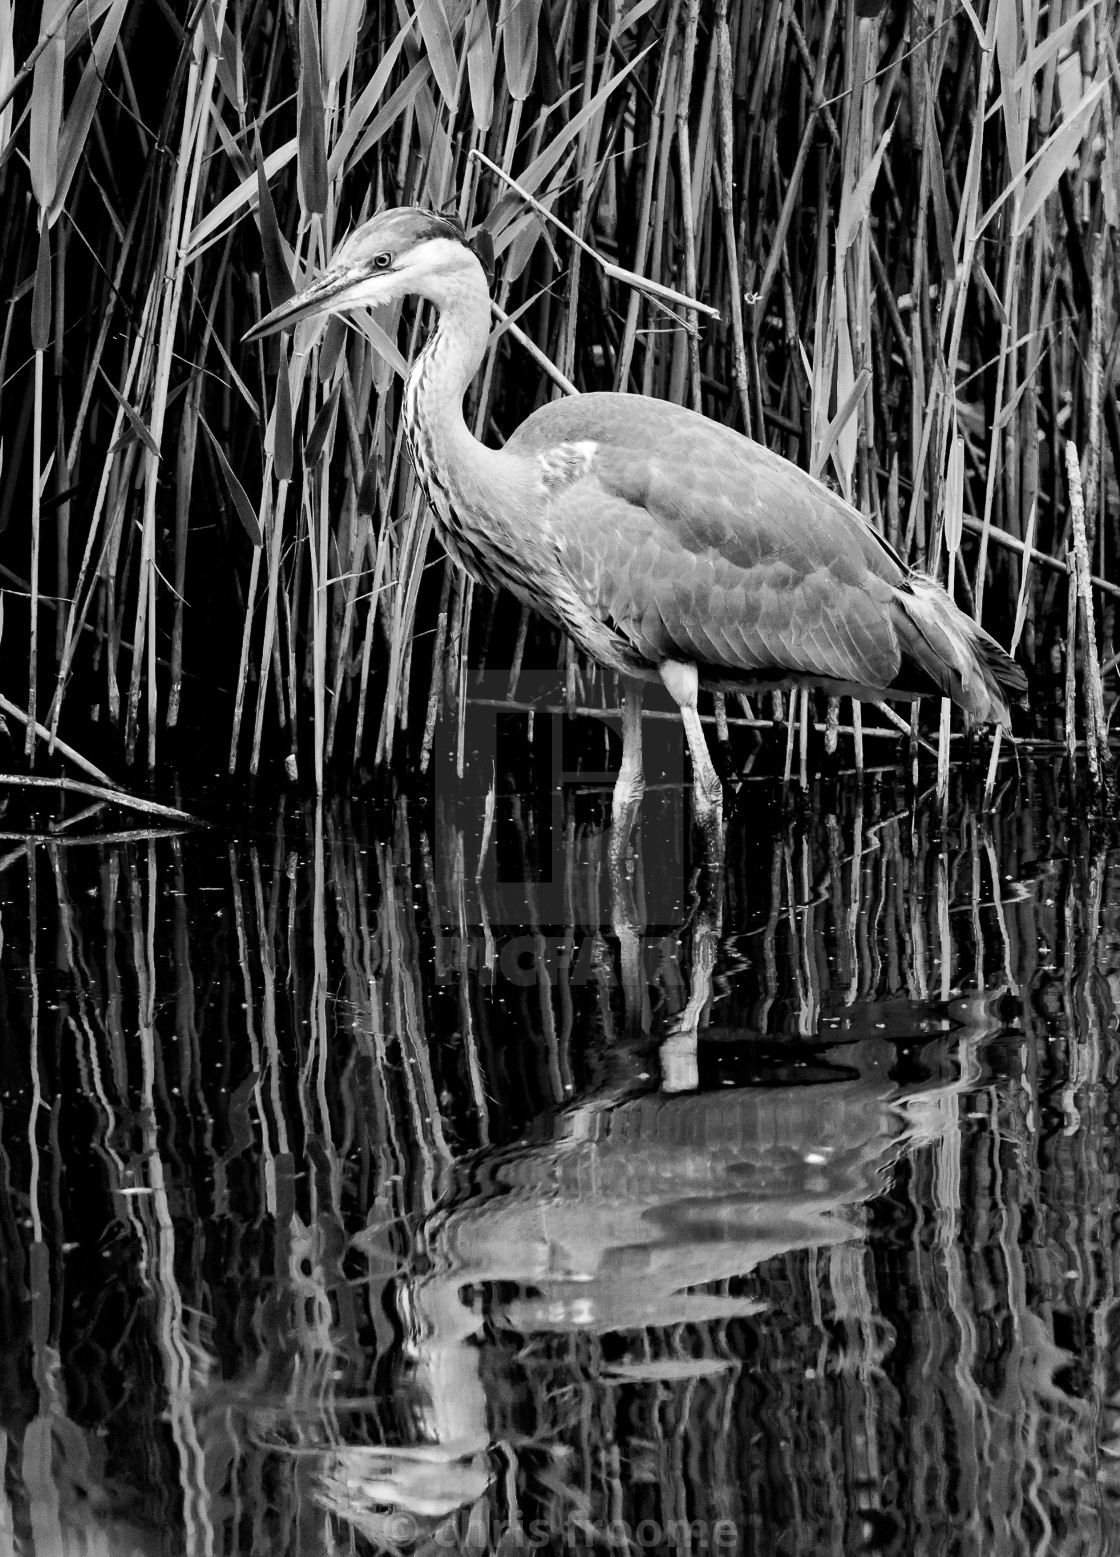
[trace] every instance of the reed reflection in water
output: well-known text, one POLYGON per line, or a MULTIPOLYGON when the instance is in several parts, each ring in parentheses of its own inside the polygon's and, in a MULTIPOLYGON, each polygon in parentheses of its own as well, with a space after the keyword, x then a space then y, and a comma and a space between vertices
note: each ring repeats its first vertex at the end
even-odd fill
POLYGON ((690 855, 680 790, 647 795, 630 876, 612 876, 593 801, 503 800, 484 852, 480 808, 464 802, 425 816, 352 808, 282 817, 267 840, 198 834, 90 839, 66 831, 11 841, 0 865, 3 1022, 0 1083, 1 1531, 18 1553, 439 1551, 1104 1552, 1114 1549, 1120 1444, 1116 1352, 1117 856, 1049 803, 1046 774, 1030 772, 992 818, 957 803, 946 834, 884 787, 818 789, 795 818, 763 784, 731 824, 724 877, 690 855))

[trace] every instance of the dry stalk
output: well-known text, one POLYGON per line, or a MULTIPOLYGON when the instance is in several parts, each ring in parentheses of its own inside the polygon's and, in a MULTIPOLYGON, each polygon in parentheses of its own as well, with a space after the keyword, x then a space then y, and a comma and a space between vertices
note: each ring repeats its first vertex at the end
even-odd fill
MULTIPOLYGON (((1074 544, 1072 555, 1074 574, 1071 584, 1077 600, 1080 629, 1079 638, 1082 659, 1085 729, 1090 781, 1095 797, 1109 796, 1112 786, 1111 760, 1108 745, 1102 681, 1097 649, 1085 519, 1085 510, 1077 449, 1072 439, 1066 441, 1065 451, 1074 544)), ((1070 677, 1067 669, 1067 748, 1074 725, 1073 705, 1068 701, 1070 677)), ((1068 654, 1074 659, 1074 643, 1071 636, 1068 654)))

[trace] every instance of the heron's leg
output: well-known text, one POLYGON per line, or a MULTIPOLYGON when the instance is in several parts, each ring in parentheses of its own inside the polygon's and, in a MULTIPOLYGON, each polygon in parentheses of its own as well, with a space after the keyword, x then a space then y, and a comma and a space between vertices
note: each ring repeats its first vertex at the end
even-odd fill
POLYGON ((637 849, 632 860, 627 857, 625 847, 628 833, 612 833, 612 845, 609 856, 609 878, 611 890, 611 915, 612 929, 619 945, 619 963, 623 996, 624 1030, 628 1038, 650 1029, 650 1007, 649 988, 643 967, 643 941, 646 925, 639 904, 645 900, 641 889, 641 856, 637 849), (621 847, 615 847, 615 839, 622 839, 621 847))
POLYGON ((624 848, 644 791, 642 750, 641 715, 643 690, 640 682, 623 680, 620 699, 622 718, 623 750, 621 766, 613 794, 612 811, 612 824, 616 848, 624 848))
POLYGON ((669 1092, 693 1090, 699 1085, 697 1048, 700 1029, 706 1022, 712 999, 714 976, 722 932, 723 876, 722 852, 717 856, 709 852, 699 885, 699 901, 692 921, 689 996, 684 1007, 673 1020, 660 1048, 662 1090, 669 1092))
POLYGON ((697 707, 698 697, 698 673, 695 664, 683 661, 667 660, 659 668, 663 682, 680 709, 693 767, 695 797, 698 816, 705 823, 722 819, 722 786, 712 762, 697 707))

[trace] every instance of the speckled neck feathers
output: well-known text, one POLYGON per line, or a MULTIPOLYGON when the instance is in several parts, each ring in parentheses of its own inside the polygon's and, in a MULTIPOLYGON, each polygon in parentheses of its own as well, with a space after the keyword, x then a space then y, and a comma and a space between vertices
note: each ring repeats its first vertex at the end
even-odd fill
POLYGON ((519 537, 522 547, 531 486, 539 479, 532 461, 485 447, 468 431, 463 414, 462 400, 484 357, 489 334, 489 300, 484 271, 467 250, 462 267, 426 294, 439 310, 438 326, 408 375, 404 400, 404 421, 414 465, 436 519, 439 536, 454 559, 481 583, 513 585, 519 537))

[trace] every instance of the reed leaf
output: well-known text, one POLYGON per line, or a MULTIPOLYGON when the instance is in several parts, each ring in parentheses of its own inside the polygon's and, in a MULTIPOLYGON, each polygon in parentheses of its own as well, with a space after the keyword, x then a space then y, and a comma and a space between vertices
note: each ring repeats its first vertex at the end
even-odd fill
POLYGON ((472 113, 476 124, 481 131, 488 130, 493 119, 496 63, 494 45, 486 0, 474 0, 467 25, 467 54, 468 76, 472 113))
POLYGON ((38 353, 45 351, 50 341, 53 312, 51 255, 49 229, 45 221, 40 230, 31 311, 31 342, 33 350, 38 353))
POLYGON ((43 0, 39 39, 43 46, 35 65, 32 81, 29 140, 29 173, 32 193, 41 209, 47 210, 53 201, 57 185, 59 142, 63 104, 63 76, 66 50, 65 39, 60 27, 67 10, 67 0, 43 0))
POLYGON ((219 29, 215 0, 203 0, 199 16, 205 46, 213 60, 219 81, 229 102, 240 112, 242 105, 238 84, 230 64, 234 51, 230 34, 224 25, 219 29))
POLYGON ((275 309, 295 295, 295 286, 292 280, 263 161, 258 150, 257 171, 258 208, 265 275, 270 308, 275 309))
POLYGON ((1015 226, 1016 235, 1022 233, 1047 198, 1054 192, 1060 175, 1080 146, 1088 132, 1088 122, 1107 89, 1107 79, 1101 79, 1084 95, 1073 117, 1053 134, 1032 160, 1032 170, 1024 191, 1015 226))
POLYGON ((419 27, 432 68, 432 74, 447 110, 453 115, 457 99, 458 61, 452 32, 442 0, 417 0, 416 14, 419 27))
POLYGON ((15 76, 15 45, 13 0, 0 0, 0 106, 0 159, 4 158, 12 131, 14 110, 11 101, 11 94, 14 88, 15 76))
POLYGON ((349 159, 350 166, 362 160, 400 119, 405 111, 411 106, 416 95, 431 76, 431 61, 425 57, 418 60, 411 68, 408 75, 387 101, 358 142, 349 159))
POLYGON ((538 46, 538 35, 541 12, 541 0, 510 0, 503 10, 501 32, 507 89, 515 102, 525 102, 532 90, 536 73, 538 46))
MULTIPOLYGON (((186 239, 184 259, 188 263, 198 258, 204 249, 224 235, 230 225, 252 208, 258 193, 258 178, 255 172, 245 176, 234 190, 223 198, 210 212, 195 225, 186 239)), ((266 180, 270 181, 297 156, 297 139, 293 137, 263 159, 266 180)))
POLYGON ((129 0, 113 0, 113 4, 101 24, 58 138, 56 180, 48 212, 48 222, 53 224, 62 210, 85 148, 100 95, 102 82, 118 38, 129 0))
POLYGON ((135 410, 102 371, 102 379, 124 416, 136 439, 147 449, 154 459, 158 461, 161 457, 160 450, 151 433, 135 410))
POLYGON ((348 166, 355 146, 366 127, 370 115, 382 97, 400 56, 411 36, 413 18, 398 29, 385 51, 370 79, 351 108, 331 150, 328 166, 329 177, 333 180, 348 166))
POLYGON ((318 412, 304 446, 304 460, 307 467, 313 469, 318 466, 323 457, 325 447, 336 416, 341 390, 341 381, 335 387, 318 412))
POLYGON ((199 422, 206 433, 216 457, 236 512, 253 546, 259 548, 262 543, 262 533, 256 511, 242 485, 233 471, 226 454, 204 417, 199 416, 199 422))
POLYGON ((332 85, 338 82, 353 57, 363 16, 364 6, 363 0, 323 0, 322 19, 322 48, 324 73, 328 83, 332 85))
POLYGON ((299 18, 300 38, 300 63, 297 99, 297 167, 300 202, 304 214, 322 214, 327 208, 328 196, 325 109, 315 0, 300 0, 299 18))

